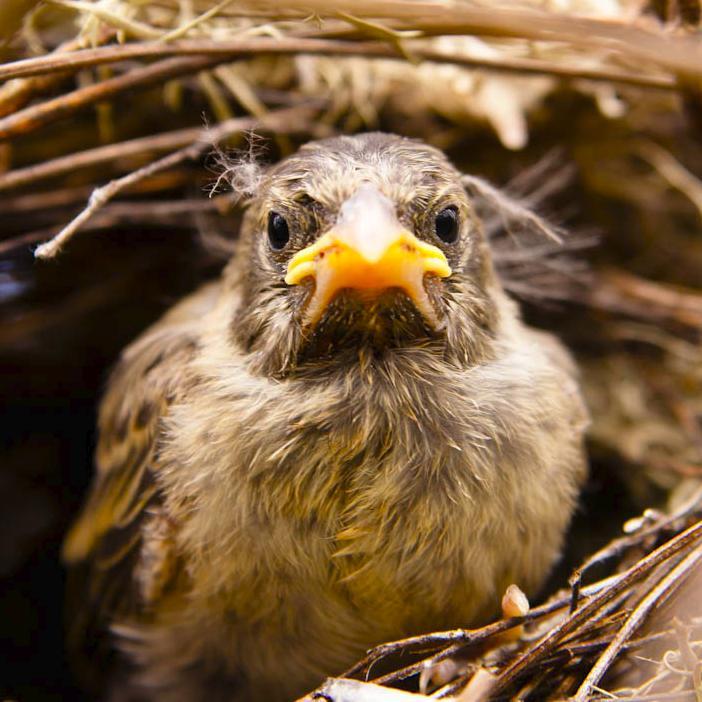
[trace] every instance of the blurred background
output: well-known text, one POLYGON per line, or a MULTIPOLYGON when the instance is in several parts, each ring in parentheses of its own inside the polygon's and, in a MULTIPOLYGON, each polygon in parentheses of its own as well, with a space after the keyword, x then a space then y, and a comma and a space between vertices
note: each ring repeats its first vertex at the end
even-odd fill
POLYGON ((65 575, 58 557, 63 533, 80 504, 91 476, 96 403, 119 350, 180 297, 220 270, 236 232, 242 204, 216 150, 271 163, 313 137, 378 129, 420 138, 445 150, 460 169, 495 183, 572 233, 557 250, 504 222, 487 203, 480 203, 506 285, 520 299, 529 322, 560 334, 579 361, 594 422, 589 440, 593 471, 561 565, 549 589, 563 585, 572 566, 619 533, 625 520, 649 507, 663 508, 689 494, 702 476, 702 139, 700 12, 695 0, 532 0, 521 2, 279 2, 274 9, 257 2, 97 0, 5 0, 0 6, 0 572, 0 697, 22 700, 80 699, 63 650, 62 622, 65 575), (85 209, 92 190, 126 176, 54 257, 35 260, 35 247, 58 233, 85 209), (171 161, 146 168, 171 153, 189 148, 171 161), (70 54, 83 56, 80 66, 68 63, 70 54))

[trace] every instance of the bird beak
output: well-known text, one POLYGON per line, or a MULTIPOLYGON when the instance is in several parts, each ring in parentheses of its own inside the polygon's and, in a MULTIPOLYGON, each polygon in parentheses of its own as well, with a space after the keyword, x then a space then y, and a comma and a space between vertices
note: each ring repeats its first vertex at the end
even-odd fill
POLYGON ((290 260, 285 281, 288 285, 296 285, 309 278, 315 280, 315 290, 306 311, 306 322, 311 325, 317 322, 328 305, 341 289, 355 289, 371 299, 389 288, 400 288, 407 294, 427 320, 436 326, 436 314, 424 286, 424 279, 427 274, 445 278, 452 273, 445 255, 439 248, 420 240, 399 223, 392 201, 371 184, 366 182, 342 205, 335 226, 310 246, 300 251, 290 260))

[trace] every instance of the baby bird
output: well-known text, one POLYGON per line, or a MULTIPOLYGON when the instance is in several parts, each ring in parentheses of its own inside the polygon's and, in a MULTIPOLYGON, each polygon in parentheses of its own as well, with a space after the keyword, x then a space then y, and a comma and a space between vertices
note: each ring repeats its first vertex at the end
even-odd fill
POLYGON ((493 614, 506 587, 514 582, 529 594, 539 587, 558 554, 586 471, 582 439, 587 419, 570 356, 552 336, 527 328, 497 279, 474 203, 461 185, 461 175, 441 152, 418 141, 378 132, 312 142, 265 172, 244 216, 237 252, 219 279, 186 298, 126 349, 112 375, 100 410, 96 476, 86 505, 65 541, 64 556, 83 582, 77 626, 85 649, 93 649, 102 631, 117 662, 109 699, 259 702, 289 701, 351 665, 368 648, 384 641, 447 627, 466 626, 493 614))

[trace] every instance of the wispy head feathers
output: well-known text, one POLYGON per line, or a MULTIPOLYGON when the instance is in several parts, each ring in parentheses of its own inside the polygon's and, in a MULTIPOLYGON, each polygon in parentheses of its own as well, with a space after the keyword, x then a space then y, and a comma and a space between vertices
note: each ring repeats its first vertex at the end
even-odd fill
POLYGON ((214 153, 216 170, 218 174, 217 178, 210 190, 210 197, 220 192, 225 185, 229 187, 235 202, 252 197, 257 193, 264 175, 264 169, 260 161, 265 151, 261 137, 250 131, 245 136, 246 144, 245 148, 226 152, 216 145, 214 153))
POLYGON ((534 211, 553 195, 566 187, 572 181, 572 170, 561 163, 558 153, 552 153, 523 173, 503 190, 476 176, 462 175, 462 184, 475 198, 475 206, 482 221, 493 256, 495 266, 504 287, 519 298, 541 304, 572 299, 589 283, 589 272, 586 262, 579 255, 583 250, 596 246, 598 239, 594 234, 571 234, 534 211))

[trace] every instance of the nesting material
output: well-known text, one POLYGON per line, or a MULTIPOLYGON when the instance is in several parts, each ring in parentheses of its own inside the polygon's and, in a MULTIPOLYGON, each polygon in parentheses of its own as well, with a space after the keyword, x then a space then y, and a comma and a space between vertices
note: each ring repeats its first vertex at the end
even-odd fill
POLYGON ((702 92, 698 2, 665 3, 618 0, 535 0, 493 3, 369 0, 250 2, 103 0, 14 0, 0 4, 0 168, 0 252, 13 263, 0 272, 0 301, 10 313, 0 329, 0 344, 14 359, 42 345, 56 327, 88 334, 99 310, 139 293, 153 262, 140 255, 144 232, 164 234, 169 252, 188 236, 199 236, 220 253, 230 251, 240 205, 255 188, 268 159, 288 153, 304 141, 338 132, 382 128, 417 136, 444 149, 467 174, 465 183, 487 228, 504 285, 525 302, 525 313, 563 338, 577 354, 593 420, 590 443, 594 477, 628 506, 598 513, 584 496, 586 526, 570 540, 586 555, 568 583, 563 568, 553 593, 529 603, 516 586, 504 594, 501 616, 479 628, 429 634, 379 646, 342 678, 327 681, 318 693, 330 700, 408 700, 425 698, 551 700, 657 699, 698 700, 702 676, 702 521, 702 214, 702 92), (70 254, 115 236, 133 236, 133 246, 108 283, 85 280, 87 260, 70 254), (46 268, 15 268, 29 249, 60 271, 64 283, 43 287, 46 268), (530 214, 534 206, 566 224, 562 229, 530 214))

